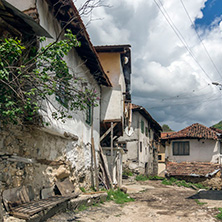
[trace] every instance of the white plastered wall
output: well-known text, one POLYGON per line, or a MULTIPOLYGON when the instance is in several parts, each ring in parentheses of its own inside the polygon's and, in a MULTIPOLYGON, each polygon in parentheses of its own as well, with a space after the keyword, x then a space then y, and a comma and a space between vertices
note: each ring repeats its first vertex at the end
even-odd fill
POLYGON ((219 163, 220 144, 218 141, 212 140, 208 140, 202 139, 198 141, 197 139, 192 139, 188 140, 182 139, 184 140, 174 140, 177 141, 189 141, 190 143, 190 154, 185 156, 174 156, 172 147, 173 141, 171 141, 171 143, 166 146, 166 151, 165 155, 168 160, 171 161, 181 162, 185 161, 190 162, 196 161, 201 162, 206 162, 219 163))

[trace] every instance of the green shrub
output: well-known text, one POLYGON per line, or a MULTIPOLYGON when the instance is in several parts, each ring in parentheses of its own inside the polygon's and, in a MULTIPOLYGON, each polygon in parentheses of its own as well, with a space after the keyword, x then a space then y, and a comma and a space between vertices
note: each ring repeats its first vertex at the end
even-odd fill
POLYGON ((217 219, 222 220, 222 208, 218 208, 218 210, 221 212, 217 214, 216 217, 217 219))
POLYGON ((119 189, 117 190, 108 190, 107 193, 108 194, 107 198, 108 202, 109 200, 113 200, 114 202, 118 204, 122 204, 126 202, 130 202, 135 200, 134 199, 129 197, 130 196, 126 194, 119 189))

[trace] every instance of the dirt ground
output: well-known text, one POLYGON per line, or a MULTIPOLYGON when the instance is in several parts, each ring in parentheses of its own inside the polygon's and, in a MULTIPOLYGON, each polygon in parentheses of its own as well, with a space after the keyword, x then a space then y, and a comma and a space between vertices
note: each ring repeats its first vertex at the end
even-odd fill
POLYGON ((112 202, 106 202, 98 206, 94 206, 90 207, 85 210, 77 212, 72 212, 70 211, 56 215, 48 220, 47 222, 64 221, 70 221, 90 222, 95 221, 102 222, 100 221, 109 222, 148 222, 162 222, 166 221, 175 222, 180 221, 187 222, 196 221, 200 222, 207 221, 205 222, 217 221, 215 216, 219 211, 215 208, 222 207, 222 200, 204 200, 202 199, 199 201, 207 203, 202 205, 196 203, 195 199, 188 199, 198 191, 196 191, 189 188, 162 185, 160 181, 131 182, 125 181, 125 185, 128 189, 130 196, 134 198, 135 202, 130 202, 123 205, 119 205, 112 202))

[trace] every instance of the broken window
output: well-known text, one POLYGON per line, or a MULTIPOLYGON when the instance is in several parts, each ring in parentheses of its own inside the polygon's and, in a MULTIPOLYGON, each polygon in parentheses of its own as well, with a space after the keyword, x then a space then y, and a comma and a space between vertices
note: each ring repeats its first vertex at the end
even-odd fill
POLYGON ((173 155, 189 155, 190 149, 189 145, 189 141, 183 141, 181 142, 173 142, 173 155))
POLYGON ((140 142, 140 152, 142 152, 142 142, 140 142))

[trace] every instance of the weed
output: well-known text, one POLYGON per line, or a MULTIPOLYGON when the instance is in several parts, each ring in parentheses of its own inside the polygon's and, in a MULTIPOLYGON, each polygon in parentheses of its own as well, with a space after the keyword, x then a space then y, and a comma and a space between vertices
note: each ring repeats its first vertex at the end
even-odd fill
POLYGON ((76 209, 79 211, 83 211, 87 209, 88 207, 85 205, 81 205, 76 209))
POLYGON ((140 174, 136 176, 135 180, 138 181, 144 181, 148 180, 148 177, 144 175, 140 174))
POLYGON ((84 187, 80 187, 80 190, 85 193, 86 191, 84 187))
POLYGON ((165 178, 164 177, 156 176, 148 176, 148 179, 151 180, 164 180, 165 178))
POLYGON ((108 192, 107 200, 112 200, 116 203, 118 204, 122 204, 126 202, 130 202, 135 200, 134 199, 129 197, 128 195, 118 189, 119 190, 108 190, 107 194, 108 192))
POLYGON ((162 180, 162 184, 167 185, 177 185, 179 187, 183 186, 184 187, 191 188, 195 187, 199 189, 206 189, 208 188, 203 185, 199 183, 195 183, 187 182, 184 180, 177 180, 176 178, 172 177, 168 178, 170 179, 166 179, 166 178, 162 180))
POLYGON ((205 202, 201 202, 197 199, 194 199, 195 201, 198 205, 203 205, 208 203, 205 202))
POLYGON ((131 172, 129 169, 125 169, 125 171, 124 169, 122 175, 125 176, 133 176, 132 170, 131 172))
POLYGON ((218 208, 218 210, 221 212, 217 214, 216 217, 217 219, 222 220, 222 208, 218 208))

